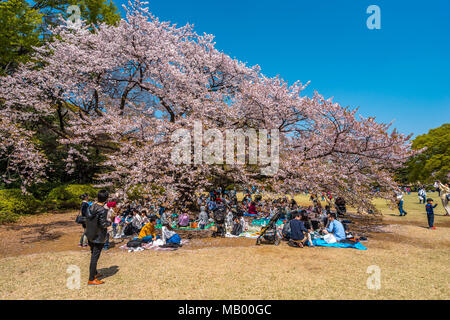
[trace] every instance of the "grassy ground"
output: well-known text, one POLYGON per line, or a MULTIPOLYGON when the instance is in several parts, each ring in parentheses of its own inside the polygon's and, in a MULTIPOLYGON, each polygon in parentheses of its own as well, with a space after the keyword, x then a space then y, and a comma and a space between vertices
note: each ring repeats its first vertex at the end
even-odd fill
POLYGON ((242 239, 192 240, 190 244, 177 251, 169 252, 159 252, 149 251, 130 253, 116 249, 102 253, 99 264, 100 272, 106 275, 105 285, 97 287, 86 287, 89 259, 89 251, 75 247, 80 234, 76 226, 64 225, 64 221, 74 218, 77 213, 68 213, 59 216, 59 220, 53 216, 48 217, 56 230, 53 236, 45 234, 45 223, 33 220, 32 227, 26 228, 27 222, 21 221, 22 229, 6 227, 0 230, 3 239, 12 231, 18 239, 28 239, 28 244, 17 241, 9 251, 3 246, 0 262, 0 299, 7 299, 332 299, 450 299, 449 277, 447 273, 450 257, 450 217, 444 217, 440 202, 436 212, 436 230, 427 230, 425 210, 415 195, 405 196, 406 217, 398 217, 398 211, 389 209, 382 200, 375 202, 383 212, 384 232, 370 234, 369 241, 363 244, 369 247, 367 251, 331 248, 292 248, 283 243, 278 247, 270 245, 254 246, 254 240, 242 239), (381 289, 371 291, 367 286, 367 268, 374 265, 381 269, 381 289), (69 275, 66 270, 72 264, 81 269, 81 289, 69 290, 66 285, 69 275), (44 239, 33 237, 33 228, 40 232, 44 239), (19 254, 15 254, 14 248, 22 248, 19 254), (64 248, 55 253, 58 244, 64 248))

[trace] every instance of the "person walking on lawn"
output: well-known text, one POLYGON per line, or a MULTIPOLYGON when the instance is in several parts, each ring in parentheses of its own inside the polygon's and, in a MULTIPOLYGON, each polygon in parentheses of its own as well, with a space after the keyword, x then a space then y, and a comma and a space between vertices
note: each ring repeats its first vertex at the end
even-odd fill
POLYGON ((401 216, 406 216, 407 214, 407 213, 403 208, 404 201, 403 198, 403 193, 401 190, 396 194, 397 200, 397 204, 400 215, 401 216))
POLYGON ((433 207, 433 199, 429 198, 427 199, 426 210, 429 227, 429 229, 436 229, 434 226, 434 207, 435 209, 437 205, 436 203, 433 207))
POLYGON ((97 271, 97 264, 106 240, 107 234, 107 228, 112 224, 107 219, 108 210, 105 207, 105 203, 107 202, 109 194, 105 189, 98 192, 97 198, 97 202, 94 203, 90 209, 86 225, 86 234, 91 251, 91 258, 89 272, 89 278, 88 285, 99 285, 105 283, 97 278, 103 277, 97 271))

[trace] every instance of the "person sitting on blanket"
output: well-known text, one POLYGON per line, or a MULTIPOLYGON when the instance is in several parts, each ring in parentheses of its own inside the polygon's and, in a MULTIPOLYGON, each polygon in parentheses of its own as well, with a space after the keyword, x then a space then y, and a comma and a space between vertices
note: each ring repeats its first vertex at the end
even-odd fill
POLYGON ((243 228, 243 232, 247 232, 248 230, 248 226, 247 222, 244 217, 245 216, 241 214, 237 214, 237 215, 240 219, 240 224, 241 224, 243 228))
POLYGON ((179 217, 178 222, 178 226, 181 227, 188 227, 189 225, 189 216, 187 212, 183 212, 179 217))
POLYGON ((159 218, 160 218, 160 222, 162 226, 163 225, 169 223, 170 223, 170 218, 171 214, 170 214, 169 210, 166 210, 162 212, 159 218))
POLYGON ((149 220, 148 211, 146 209, 142 209, 144 210, 141 210, 141 212, 142 226, 143 226, 150 222, 149 220))
POLYGON ((157 223, 157 221, 156 217, 151 217, 150 220, 150 222, 145 225, 141 230, 139 234, 139 239, 143 240, 145 242, 150 242, 156 239, 156 236, 155 227, 157 223))
POLYGON ((326 243, 331 243, 340 242, 346 239, 346 237, 345 230, 343 225, 340 221, 336 220, 336 215, 330 212, 327 215, 329 223, 327 228, 323 229, 323 233, 325 234, 324 240, 328 242, 326 243))
POLYGON ((234 217, 236 213, 236 211, 234 208, 234 214, 232 208, 229 208, 227 211, 227 213, 225 223, 227 232, 232 232, 233 227, 234 225, 233 220, 234 222, 234 217))
POLYGON ((231 233, 234 236, 239 236, 242 232, 243 234, 243 226, 241 221, 239 217, 235 216, 233 220, 233 225, 231 233))
POLYGON ((253 215, 257 215, 256 204, 254 201, 252 201, 248 209, 248 214, 253 215))
POLYGON ((180 237, 173 229, 169 224, 166 224, 162 226, 162 239, 165 245, 168 244, 174 244, 181 245, 181 239, 180 237))
POLYGON ((143 223, 143 219, 141 215, 140 211, 135 211, 133 215, 132 225, 133 227, 133 232, 134 234, 138 234, 143 226, 142 221, 143 223))
POLYGON ((293 214, 293 219, 289 221, 290 227, 290 234, 289 245, 295 247, 303 247, 303 244, 307 241, 309 241, 310 245, 313 246, 311 238, 309 232, 312 230, 307 230, 301 220, 302 216, 299 212, 297 212, 293 214))

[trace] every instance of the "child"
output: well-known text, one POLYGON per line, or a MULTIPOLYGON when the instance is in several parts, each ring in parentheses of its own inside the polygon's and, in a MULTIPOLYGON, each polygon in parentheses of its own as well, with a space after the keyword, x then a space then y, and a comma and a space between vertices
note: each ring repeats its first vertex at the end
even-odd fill
POLYGON ((204 229, 208 222, 208 215, 204 206, 203 206, 200 208, 201 210, 199 217, 199 225, 200 229, 204 230, 204 229))
POLYGON ((429 227, 431 229, 437 229, 433 226, 434 222, 434 208, 438 207, 436 203, 433 207, 433 199, 429 198, 427 199, 426 210, 429 227))

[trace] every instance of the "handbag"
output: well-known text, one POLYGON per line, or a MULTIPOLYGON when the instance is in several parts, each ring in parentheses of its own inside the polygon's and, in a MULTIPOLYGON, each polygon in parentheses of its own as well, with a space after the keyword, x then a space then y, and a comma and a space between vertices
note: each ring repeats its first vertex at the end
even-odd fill
MULTIPOLYGON (((75 220, 76 223, 81 224, 85 224, 87 220, 86 217, 81 215, 81 211, 77 216, 75 220)), ((90 209, 88 206, 87 211, 87 216, 90 216, 90 209)))
POLYGON ((82 216, 80 215, 82 214, 78 214, 75 220, 75 222, 79 224, 83 224, 86 223, 86 217, 82 216))

